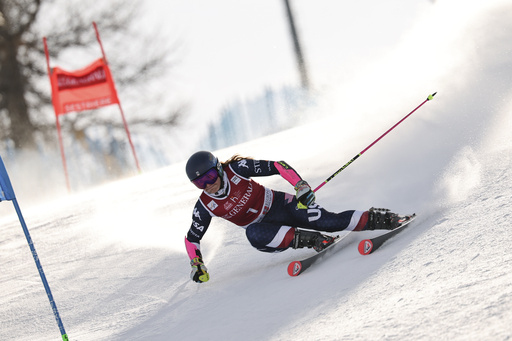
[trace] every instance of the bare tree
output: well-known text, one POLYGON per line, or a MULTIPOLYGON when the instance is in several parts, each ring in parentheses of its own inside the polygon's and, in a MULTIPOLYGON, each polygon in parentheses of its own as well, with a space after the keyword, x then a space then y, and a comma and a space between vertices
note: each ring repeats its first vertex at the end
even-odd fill
MULTIPOLYGON (((16 149, 35 149, 38 134, 51 139, 55 139, 53 112, 51 108, 51 97, 42 41, 43 36, 47 37, 51 58, 58 61, 60 56, 71 50, 78 56, 95 53, 99 57, 96 39, 92 26, 92 21, 97 22, 104 41, 109 41, 116 47, 115 51, 107 51, 108 59, 120 92, 127 88, 134 89, 143 88, 147 82, 163 75, 169 70, 173 62, 169 59, 171 48, 168 43, 152 33, 150 37, 144 30, 133 29, 134 24, 140 19, 141 7, 137 0, 93 1, 25 0, 0 0, 0 136, 2 142, 11 141, 16 149), (138 46, 138 53, 133 55, 134 46, 138 46)), ((83 132, 84 120, 88 125, 95 124, 100 125, 108 123, 112 126, 121 128, 121 123, 112 116, 81 115, 70 116, 71 123, 68 127, 78 136, 83 132)), ((175 125, 184 107, 173 108, 160 108, 154 111, 159 115, 152 117, 138 118, 132 121, 149 125, 175 125)))
POLYGON ((27 90, 27 79, 23 70, 24 65, 19 62, 20 47, 23 45, 23 36, 30 31, 32 25, 36 19, 40 6, 40 1, 33 1, 29 6, 25 3, 14 3, 9 1, 1 0, 0 5, 0 102, 0 113, 2 116, 2 131, 7 133, 17 147, 28 147, 33 148, 35 145, 33 134, 35 128, 29 117, 27 101, 25 99, 25 93, 27 90))

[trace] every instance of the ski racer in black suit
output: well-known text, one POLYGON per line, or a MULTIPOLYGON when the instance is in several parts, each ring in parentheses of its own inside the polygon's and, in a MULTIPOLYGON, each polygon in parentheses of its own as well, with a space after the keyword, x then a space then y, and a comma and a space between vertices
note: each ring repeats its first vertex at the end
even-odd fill
POLYGON ((203 191, 193 209, 192 223, 184 241, 192 268, 191 277, 193 281, 200 283, 208 281, 209 275, 203 261, 200 249, 200 241, 207 231, 213 217, 220 217, 246 229, 246 236, 253 247, 264 252, 280 252, 290 248, 296 249, 306 247, 320 251, 332 244, 336 238, 317 232, 356 231, 379 229, 392 229, 396 227, 395 214, 371 209, 367 211, 349 210, 338 213, 329 212, 315 202, 315 194, 307 183, 293 168, 283 161, 254 160, 236 155, 222 164, 211 152, 199 151, 190 157, 186 166, 187 175, 193 184, 203 191), (294 195, 270 189, 251 179, 253 177, 279 175, 288 181, 296 191, 294 195))

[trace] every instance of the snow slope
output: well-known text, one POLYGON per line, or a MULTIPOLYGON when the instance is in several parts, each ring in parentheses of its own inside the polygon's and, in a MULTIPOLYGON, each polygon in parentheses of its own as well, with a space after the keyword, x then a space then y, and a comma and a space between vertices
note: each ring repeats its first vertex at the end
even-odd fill
MULTIPOLYGON (((319 191, 316 200, 329 210, 360 209, 384 206, 401 213, 416 212, 419 216, 413 226, 370 256, 359 256, 356 242, 371 235, 367 232, 350 235, 347 247, 295 279, 288 276, 285 269, 290 261, 310 254, 311 250, 290 250, 276 255, 256 252, 245 239, 244 230, 216 219, 203 240, 202 251, 212 279, 201 286, 190 281, 183 239, 190 223, 191 209, 199 193, 186 179, 183 163, 24 209, 22 196, 18 198, 70 340, 413 340, 509 340, 512 336, 512 259, 511 254, 512 138, 512 62, 510 44, 512 40, 512 6, 498 0, 491 5, 454 8, 443 2, 427 15, 393 55, 386 56, 349 88, 327 97, 321 109, 335 114, 312 124, 216 152, 222 160, 237 152, 257 158, 284 159, 294 166, 313 186, 321 182, 426 98, 431 91, 439 94, 319 191), (448 31, 442 29, 456 9, 462 11, 460 25, 448 31)), ((59 340, 59 331, 15 212, 0 219, 0 340, 59 340)), ((258 179, 262 184, 281 190, 293 190, 282 178, 258 179)))

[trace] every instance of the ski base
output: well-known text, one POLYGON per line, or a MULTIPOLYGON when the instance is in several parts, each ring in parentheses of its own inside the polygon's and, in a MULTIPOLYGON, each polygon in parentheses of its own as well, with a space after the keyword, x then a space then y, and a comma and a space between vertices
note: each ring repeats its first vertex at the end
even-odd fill
POLYGON ((404 216, 400 226, 384 234, 374 238, 369 239, 365 239, 360 242, 358 246, 358 250, 361 255, 368 255, 372 253, 382 246, 383 243, 389 239, 402 231, 416 218, 416 214, 413 214, 409 216, 404 216))

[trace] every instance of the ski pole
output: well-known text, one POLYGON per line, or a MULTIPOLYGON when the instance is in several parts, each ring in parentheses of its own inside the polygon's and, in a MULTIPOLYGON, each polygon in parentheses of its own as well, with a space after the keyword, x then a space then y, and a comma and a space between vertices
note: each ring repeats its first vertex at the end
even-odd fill
POLYGON ((316 188, 315 187, 314 192, 318 191, 322 187, 336 176, 353 162, 357 159, 380 140, 391 131, 401 123, 423 105, 428 101, 432 100, 434 96, 438 93, 436 92, 427 97, 427 99, 425 100, 413 110, 383 134, 349 161, 323 182, 316 188))

